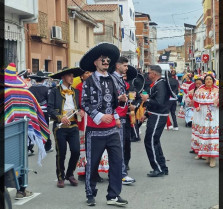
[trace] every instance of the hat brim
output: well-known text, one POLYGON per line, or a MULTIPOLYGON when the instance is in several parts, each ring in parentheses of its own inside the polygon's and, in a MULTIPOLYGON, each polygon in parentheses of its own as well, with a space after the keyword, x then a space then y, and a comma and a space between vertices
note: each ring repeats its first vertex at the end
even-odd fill
POLYGON ((145 79, 143 75, 138 73, 137 77, 132 81, 134 82, 132 82, 134 87, 138 93, 141 93, 143 91, 145 83, 145 79))
POLYGON ((23 88, 28 87, 26 83, 18 76, 17 75, 17 79, 10 80, 5 78, 4 81, 4 86, 9 87, 19 88, 23 88))
POLYGON ((127 81, 131 81, 135 78, 137 77, 138 73, 137 69, 130 65, 128 65, 128 69, 126 73, 127 81))
POLYGON ((99 43, 99 44, 92 48, 81 58, 80 63, 80 68, 85 71, 89 71, 92 72, 96 71, 96 66, 94 65, 94 61, 98 59, 101 55, 106 56, 110 58, 111 60, 109 67, 110 67, 114 66, 118 59, 120 55, 120 51, 119 51, 118 47, 113 44, 105 42, 101 43, 99 43))
POLYGON ((49 79, 50 77, 45 76, 31 75, 29 76, 28 77, 35 80, 40 79, 44 80, 45 79, 49 79))
POLYGON ((62 76, 68 74, 72 73, 74 77, 76 77, 80 76, 84 74, 84 72, 81 68, 77 67, 75 68, 69 68, 62 71, 58 72, 54 74, 49 75, 50 78, 57 79, 61 79, 62 76))

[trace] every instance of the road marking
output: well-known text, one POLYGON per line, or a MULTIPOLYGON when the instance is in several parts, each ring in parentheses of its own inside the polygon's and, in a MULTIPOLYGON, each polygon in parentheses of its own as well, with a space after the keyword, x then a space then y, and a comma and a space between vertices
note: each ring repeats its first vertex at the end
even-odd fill
POLYGON ((34 193, 34 195, 32 197, 20 200, 16 200, 16 202, 12 205, 22 205, 36 197, 42 193, 34 193))

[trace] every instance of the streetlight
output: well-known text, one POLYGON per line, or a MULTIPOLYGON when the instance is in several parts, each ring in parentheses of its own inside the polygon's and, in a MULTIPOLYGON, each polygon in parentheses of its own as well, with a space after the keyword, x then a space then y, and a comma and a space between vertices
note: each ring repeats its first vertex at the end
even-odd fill
POLYGON ((186 28, 190 28, 191 32, 191 51, 192 55, 191 64, 191 71, 193 72, 194 71, 193 68, 193 42, 192 31, 197 27, 194 25, 184 23, 184 27, 186 28))

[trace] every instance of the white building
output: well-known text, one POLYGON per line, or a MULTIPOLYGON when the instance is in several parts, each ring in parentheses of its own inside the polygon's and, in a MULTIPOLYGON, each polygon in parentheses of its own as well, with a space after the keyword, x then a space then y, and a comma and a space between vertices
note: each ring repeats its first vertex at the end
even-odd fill
POLYGON ((203 65, 205 64, 202 62, 202 55, 207 53, 208 55, 208 51, 205 51, 204 46, 204 42, 206 30, 205 29, 206 27, 203 20, 203 13, 200 18, 198 20, 196 24, 196 27, 195 31, 196 35, 195 44, 194 55, 196 62, 196 69, 200 68, 202 70, 207 71, 207 65, 203 65))
POLYGON ((38 0, 24 0, 20 1, 16 0, 5 0, 5 56, 5 63, 6 67, 9 63, 13 62, 16 64, 18 72, 26 69, 25 50, 25 37, 24 24, 29 23, 37 22, 38 20, 38 0))
POLYGON ((120 24, 122 29, 122 50, 121 54, 124 56, 128 57, 129 61, 130 64, 136 67, 137 65, 137 58, 136 51, 137 45, 135 33, 135 28, 136 30, 135 23, 135 11, 134 7, 133 2, 132 0, 95 0, 96 5, 97 4, 119 4, 121 15, 122 13, 123 20, 120 24))
POLYGON ((150 28, 149 32, 150 44, 149 42, 150 46, 150 54, 151 58, 150 56, 151 65, 153 65, 157 64, 158 59, 157 48, 157 27, 156 29, 157 24, 153 22, 150 22, 149 25, 150 27, 149 30, 150 28))

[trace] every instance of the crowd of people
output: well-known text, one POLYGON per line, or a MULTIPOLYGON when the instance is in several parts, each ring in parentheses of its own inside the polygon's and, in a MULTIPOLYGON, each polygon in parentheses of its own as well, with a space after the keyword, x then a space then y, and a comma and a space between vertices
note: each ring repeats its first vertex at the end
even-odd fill
MULTIPOLYGON (((213 74, 209 73, 192 77, 191 74, 186 74, 182 79, 181 86, 174 70, 165 73, 165 78, 162 77, 162 69, 157 65, 150 65, 148 73, 140 74, 133 66, 129 65, 127 57, 120 56, 119 50, 115 45, 108 43, 100 43, 87 52, 80 61, 80 67, 72 68, 66 67, 62 70, 47 77, 40 71, 33 75, 26 71, 16 76, 16 66, 12 62, 5 70, 5 90, 6 94, 5 107, 6 114, 5 121, 7 123, 20 119, 26 116, 30 119, 28 134, 28 151, 32 154, 34 145, 38 145, 38 161, 39 165, 48 152, 54 151, 50 137, 49 120, 53 121, 52 132, 54 136, 56 153, 56 162, 57 188, 65 188, 65 180, 69 181, 72 186, 77 186, 79 181, 85 181, 85 188, 87 200, 87 205, 92 206, 96 205, 97 187, 97 182, 103 182, 100 172, 108 173, 109 181, 106 199, 108 205, 122 206, 128 204, 127 200, 120 197, 122 185, 132 184, 137 181, 128 175, 131 156, 131 142, 140 140, 140 127, 145 120, 147 124, 144 142, 148 159, 153 170, 148 173, 147 177, 158 177, 168 175, 169 172, 161 145, 160 138, 165 127, 171 129, 169 113, 172 118, 174 132, 179 130, 176 114, 177 104, 179 100, 179 95, 183 95, 180 103, 181 107, 178 116, 185 119, 187 126, 191 121, 192 131, 191 144, 192 152, 197 154, 196 159, 205 158, 212 168, 216 165, 215 160, 219 152, 219 139, 218 110, 219 102, 218 88, 213 74), (58 85, 50 88, 45 85, 46 79, 55 79, 60 81, 58 85), (70 150, 70 157, 67 167, 65 161, 68 143, 70 150), (81 82, 74 86, 73 79, 80 76, 81 82), (78 178, 73 177, 76 169, 78 178)), ((22 187, 16 194, 16 199, 21 199, 32 196, 32 193, 22 187)))
POLYGON ((191 145, 191 149, 190 153, 194 153, 198 155, 196 155, 195 159, 205 159, 211 168, 216 166, 216 158, 219 157, 219 89, 218 87, 219 81, 215 79, 215 74, 210 71, 204 73, 201 75, 197 74, 192 77, 191 74, 186 74, 183 78, 183 82, 181 88, 183 91, 183 99, 181 103, 182 107, 180 111, 179 117, 184 118, 186 125, 192 127, 191 145))

